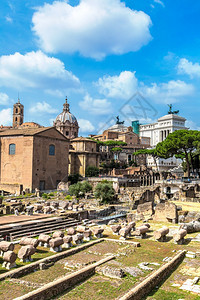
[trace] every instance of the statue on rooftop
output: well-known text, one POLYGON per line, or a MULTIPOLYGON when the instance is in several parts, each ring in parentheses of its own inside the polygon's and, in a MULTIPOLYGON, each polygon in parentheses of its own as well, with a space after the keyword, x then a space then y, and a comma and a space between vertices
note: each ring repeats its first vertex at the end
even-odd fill
POLYGON ((117 116, 116 119, 117 119, 116 124, 120 125, 118 124, 124 124, 124 121, 120 121, 119 118, 119 116, 117 116))
POLYGON ((172 104, 168 104, 169 108, 168 114, 178 114, 179 112, 179 110, 173 111, 172 108, 173 107, 172 104))

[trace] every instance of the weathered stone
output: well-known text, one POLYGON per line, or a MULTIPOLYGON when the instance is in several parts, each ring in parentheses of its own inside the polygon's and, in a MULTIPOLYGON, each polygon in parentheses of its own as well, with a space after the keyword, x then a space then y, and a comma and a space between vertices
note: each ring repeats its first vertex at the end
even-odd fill
POLYGON ((162 228, 154 232, 154 236, 155 240, 160 241, 164 241, 166 238, 166 236, 169 232, 169 228, 167 227, 162 227, 162 228))
POLYGON ((22 246, 18 252, 18 256, 20 260, 24 262, 28 261, 32 261, 31 256, 32 255, 36 252, 36 249, 32 246, 34 245, 25 245, 27 246, 22 246))
POLYGON ((102 238, 103 236, 104 229, 102 228, 93 228, 92 230, 95 237, 98 238, 102 238))
POLYGON ((1 241, 0 244, 0 250, 1 252, 12 251, 14 250, 14 244, 10 242, 5 241, 1 241))
POLYGON ((43 246, 48 247, 49 243, 49 242, 51 238, 49 235, 44 234, 40 234, 38 240, 40 244, 40 246, 43 246))
POLYGON ((19 244, 22 245, 31 245, 35 248, 38 248, 36 247, 40 244, 39 243, 38 239, 31 238, 27 237, 23 237, 20 241, 19 244))
POLYGON ((54 238, 59 238, 57 237, 62 238, 64 237, 64 235, 63 231, 59 230, 58 230, 54 232, 52 236, 54 238))
POLYGON ((111 228, 114 234, 119 234, 120 228, 121 230, 121 225, 112 225, 111 228))
POLYGON ((77 233, 76 232, 75 228, 71 227, 67 230, 67 234, 69 235, 73 235, 77 233))
POLYGON ((105 266, 107 267, 101 267, 96 271, 98 271, 104 275, 105 276, 107 276, 113 278, 123 278, 125 275, 125 271, 124 273, 123 269, 115 267, 105 266))
POLYGON ((178 232, 173 235, 174 242, 177 243, 183 243, 184 238, 187 234, 187 231, 184 229, 180 229, 178 232))
POLYGON ((143 219, 149 216, 152 216, 154 212, 153 209, 153 202, 145 202, 147 203, 139 204, 137 207, 137 214, 141 216, 141 219, 143 219))

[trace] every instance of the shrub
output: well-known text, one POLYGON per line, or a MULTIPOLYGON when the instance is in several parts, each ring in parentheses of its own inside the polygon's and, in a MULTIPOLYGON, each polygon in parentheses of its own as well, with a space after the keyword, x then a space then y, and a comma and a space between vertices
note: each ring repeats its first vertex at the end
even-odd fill
POLYGON ((101 199, 99 200, 103 203, 110 203, 113 199, 115 194, 115 190, 113 189, 112 184, 108 183, 104 183, 101 182, 100 184, 99 182, 95 188, 95 190, 94 194, 96 198, 101 199))
POLYGON ((95 177, 99 176, 99 168, 98 168, 94 166, 88 166, 86 169, 86 175, 85 173, 86 177, 95 177))

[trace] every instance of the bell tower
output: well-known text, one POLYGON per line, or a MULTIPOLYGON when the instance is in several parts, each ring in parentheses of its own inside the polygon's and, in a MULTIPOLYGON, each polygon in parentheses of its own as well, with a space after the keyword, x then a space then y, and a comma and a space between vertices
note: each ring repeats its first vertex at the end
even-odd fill
POLYGON ((24 120, 24 106, 20 103, 20 99, 18 97, 18 101, 17 103, 13 105, 13 128, 16 128, 22 124, 24 120))

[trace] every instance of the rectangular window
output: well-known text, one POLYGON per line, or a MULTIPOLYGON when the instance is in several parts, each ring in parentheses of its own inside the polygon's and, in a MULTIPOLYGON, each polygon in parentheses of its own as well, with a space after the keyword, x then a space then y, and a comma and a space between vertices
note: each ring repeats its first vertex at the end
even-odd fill
POLYGON ((54 156, 55 154, 55 146, 54 145, 50 145, 49 148, 49 155, 54 156))
POLYGON ((14 144, 10 144, 9 147, 9 155, 15 155, 16 145, 14 144))
POLYGON ((40 180, 39 187, 40 190, 45 190, 45 181, 44 180, 40 180))

